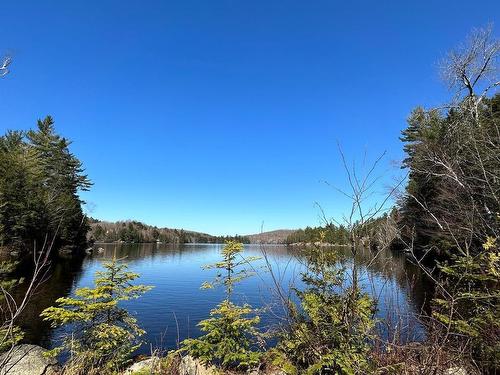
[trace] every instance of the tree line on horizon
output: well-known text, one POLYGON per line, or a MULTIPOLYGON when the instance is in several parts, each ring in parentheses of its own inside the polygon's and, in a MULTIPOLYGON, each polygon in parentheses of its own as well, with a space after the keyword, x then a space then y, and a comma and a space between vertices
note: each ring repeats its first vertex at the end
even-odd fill
POLYGON ((145 224, 141 222, 132 220, 124 221, 110 222, 89 218, 90 228, 88 235, 89 242, 99 242, 110 243, 114 242, 137 243, 170 243, 174 244, 193 243, 224 243, 232 240, 247 244, 250 243, 250 239, 245 236, 233 235, 235 236, 214 236, 209 234, 179 229, 162 228, 145 224))
POLYGON ((287 244, 312 244, 317 242, 321 242, 331 244, 344 245, 348 243, 349 237, 349 231, 342 225, 337 226, 332 223, 329 223, 323 226, 313 227, 309 226, 303 229, 298 229, 287 236, 284 242, 287 244))

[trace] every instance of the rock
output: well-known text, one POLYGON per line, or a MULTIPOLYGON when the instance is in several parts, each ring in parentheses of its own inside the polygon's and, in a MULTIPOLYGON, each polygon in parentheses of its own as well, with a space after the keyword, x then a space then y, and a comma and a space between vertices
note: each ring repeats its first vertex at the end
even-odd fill
POLYGON ((448 369, 444 371, 443 375, 468 375, 469 373, 467 370, 461 367, 451 367, 453 368, 448 368, 448 369))
POLYGON ((0 355, 0 375, 52 375, 59 374, 60 368, 56 359, 54 358, 46 358, 43 354, 46 350, 39 346, 23 344, 15 346, 11 351, 0 355))
POLYGON ((211 366, 207 367, 198 360, 190 356, 183 357, 179 366, 179 375, 214 375, 218 373, 215 368, 211 366))
POLYGON ((153 357, 137 362, 132 365, 125 370, 124 375, 131 375, 135 373, 136 372, 143 371, 147 370, 153 373, 158 369, 155 368, 159 367, 159 363, 160 359, 157 357, 153 357))
POLYGON ((286 375, 288 374, 284 371, 280 369, 274 369, 269 371, 268 370, 267 375, 286 375))
POLYGON ((259 368, 257 368, 251 369, 246 372, 246 375, 287 375, 287 373, 280 369, 275 367, 271 367, 273 368, 267 368, 263 370, 259 368))

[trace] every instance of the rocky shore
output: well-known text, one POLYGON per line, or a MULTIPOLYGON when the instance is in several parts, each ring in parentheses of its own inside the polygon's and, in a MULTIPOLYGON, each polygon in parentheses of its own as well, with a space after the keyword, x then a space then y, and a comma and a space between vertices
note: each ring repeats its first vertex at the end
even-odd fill
MULTIPOLYGON (((55 358, 51 358, 44 355, 45 349, 39 346, 35 345, 22 344, 15 347, 10 351, 0 355, 0 375, 63 375, 64 372, 62 367, 55 358)), ((220 375, 220 372, 215 367, 203 365, 200 361, 190 356, 184 356, 170 365, 176 367, 168 372, 180 375, 220 375)), ((131 365, 120 374, 124 375, 134 375, 161 374, 165 364, 165 357, 153 356, 146 359, 136 362, 131 365)), ((283 371, 276 369, 268 369, 265 371, 257 368, 246 371, 246 374, 253 375, 286 375, 283 371)))

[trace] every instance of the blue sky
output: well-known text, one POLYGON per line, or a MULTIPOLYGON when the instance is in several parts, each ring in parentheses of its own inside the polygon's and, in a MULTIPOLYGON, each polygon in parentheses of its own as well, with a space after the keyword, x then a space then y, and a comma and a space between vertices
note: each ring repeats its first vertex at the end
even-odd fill
POLYGON ((319 224, 317 201, 331 217, 340 217, 348 202, 321 181, 326 180, 342 188, 346 183, 336 144, 340 141, 348 159, 361 160, 366 150, 369 160, 385 150, 388 154, 379 172, 385 175, 378 188, 381 193, 399 172, 392 164, 403 157, 398 136, 412 107, 437 105, 451 96, 438 78, 437 61, 472 29, 492 21, 498 25, 500 1, 439 1, 180 1, 14 1, 3 3, 0 18, 0 52, 13 54, 11 74, 0 81, 0 130, 33 128, 37 118, 52 114, 58 131, 73 141, 72 149, 82 161, 95 185, 84 197, 90 215, 105 220, 135 219, 160 226, 179 227, 217 234, 242 234, 259 232, 263 221, 265 230, 300 227, 319 224))

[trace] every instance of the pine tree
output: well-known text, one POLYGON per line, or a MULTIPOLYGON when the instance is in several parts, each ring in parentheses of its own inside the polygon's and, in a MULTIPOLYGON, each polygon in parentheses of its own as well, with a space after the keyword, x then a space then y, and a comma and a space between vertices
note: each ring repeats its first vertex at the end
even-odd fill
POLYGON ((44 195, 45 215, 50 233, 58 233, 58 239, 61 246, 78 246, 85 243, 88 227, 81 208, 82 202, 78 195, 79 191, 89 190, 91 183, 83 171, 82 163, 68 150, 71 142, 55 133, 54 120, 48 115, 44 120, 39 120, 37 132, 32 130, 26 134, 31 146, 39 156, 43 175, 42 183, 44 195))
POLYGON ((36 247, 38 251, 42 247, 46 237, 55 238, 55 246, 59 248, 64 246, 78 248, 85 244, 88 227, 85 216, 82 211, 82 202, 79 197, 79 192, 87 189, 92 185, 83 171, 82 164, 69 150, 70 142, 56 133, 53 120, 50 116, 38 121, 38 128, 27 132, 9 131, 0 138, 0 246, 18 250, 31 251, 36 247))

